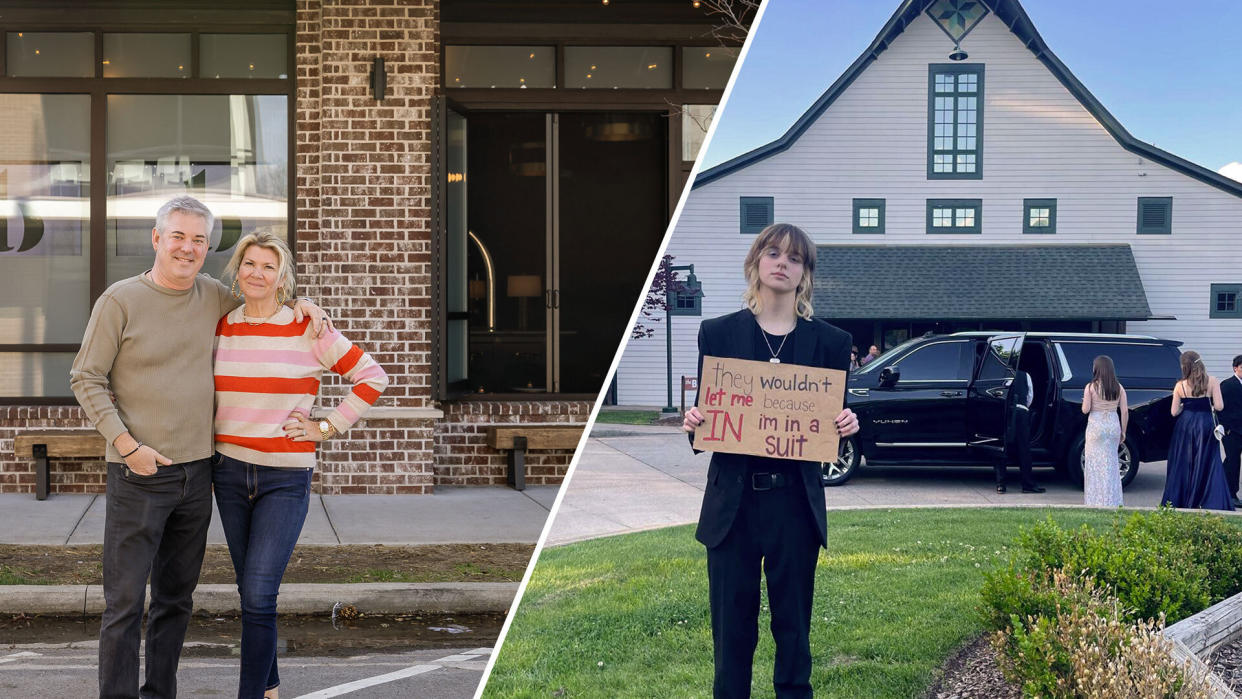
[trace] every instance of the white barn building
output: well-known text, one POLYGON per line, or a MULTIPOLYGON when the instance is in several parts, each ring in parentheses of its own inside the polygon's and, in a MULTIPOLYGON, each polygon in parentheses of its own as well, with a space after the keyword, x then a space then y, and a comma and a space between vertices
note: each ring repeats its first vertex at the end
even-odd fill
MULTIPOLYGON (((815 315, 851 332, 863 354, 871 343, 885 348, 930 330, 1013 329, 1135 333, 1175 339, 1202 354, 1210 374, 1227 376, 1232 357, 1242 351, 1242 184, 1133 138, 1048 48, 1017 1, 906 0, 859 58, 780 139, 699 174, 668 247, 674 265, 692 265, 703 297, 685 300, 672 322, 674 378, 695 374, 697 323, 741 308, 742 260, 757 231, 772 221, 795 223, 811 234, 818 247, 815 315)), ((618 368, 614 401, 628 405, 663 405, 666 400, 665 327, 657 322, 653 338, 631 340, 618 368)))

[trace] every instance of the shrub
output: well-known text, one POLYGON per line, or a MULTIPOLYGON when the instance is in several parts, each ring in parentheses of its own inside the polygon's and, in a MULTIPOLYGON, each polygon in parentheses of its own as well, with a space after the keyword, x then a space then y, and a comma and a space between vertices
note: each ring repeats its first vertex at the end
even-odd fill
POLYGON ((1053 614, 1044 616, 1013 617, 1011 626, 993 635, 993 644, 1003 656, 1002 669, 1011 680, 1021 683, 1024 695, 1055 698, 1088 697, 1095 699, 1126 699, 1137 697, 1189 699, 1210 696, 1205 677, 1177 664, 1169 654, 1170 644, 1161 634, 1164 620, 1130 622, 1119 601, 1089 578, 1081 580, 1061 572, 1054 572, 1044 585, 1057 600, 1053 614))

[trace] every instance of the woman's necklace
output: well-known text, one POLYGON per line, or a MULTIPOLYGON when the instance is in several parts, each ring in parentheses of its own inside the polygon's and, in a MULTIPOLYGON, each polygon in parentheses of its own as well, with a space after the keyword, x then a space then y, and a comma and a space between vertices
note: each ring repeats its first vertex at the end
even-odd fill
POLYGON ((794 330, 791 330, 782 336, 782 340, 776 350, 774 351, 768 338, 768 333, 761 328, 761 333, 769 351, 771 356, 769 360, 770 363, 780 363, 779 354, 787 340, 794 330))
POLYGON ((260 325, 268 322, 280 312, 281 308, 278 304, 276 311, 265 317, 260 317, 250 316, 247 312, 247 306, 243 305, 243 321, 250 325, 260 325))

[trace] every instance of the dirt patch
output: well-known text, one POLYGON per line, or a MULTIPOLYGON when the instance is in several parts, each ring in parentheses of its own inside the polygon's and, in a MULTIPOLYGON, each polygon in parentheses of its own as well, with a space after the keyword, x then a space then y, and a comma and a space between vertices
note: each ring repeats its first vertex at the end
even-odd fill
MULTIPOLYGON (((295 549, 283 579, 284 583, 448 582, 519 582, 535 547, 529 544, 451 544, 419 546, 300 546, 295 549)), ((0 545, 0 584, 102 584, 101 546, 42 546, 0 545)), ((200 583, 233 583, 235 575, 226 545, 207 546, 200 583)))
POLYGON ((996 654, 986 636, 981 636, 962 647, 941 666, 939 678, 924 695, 923 699, 1021 699, 1021 689, 1006 680, 997 664, 996 654))

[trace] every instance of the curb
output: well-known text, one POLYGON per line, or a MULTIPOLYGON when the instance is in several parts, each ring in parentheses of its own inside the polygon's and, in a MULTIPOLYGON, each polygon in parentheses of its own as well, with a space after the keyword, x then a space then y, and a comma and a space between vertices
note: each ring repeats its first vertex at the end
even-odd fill
MULTIPOLYGON (((278 600, 278 614, 330 614, 336 603, 352 605, 364 613, 381 614, 403 614, 415 612, 442 613, 506 613, 519 589, 519 583, 400 583, 318 584, 282 584, 278 600)), ((0 614, 97 615, 103 613, 104 601, 102 585, 6 585, 0 587, 0 614)), ((240 600, 235 584, 207 584, 197 586, 194 595, 194 612, 220 615, 240 611, 240 600)))

